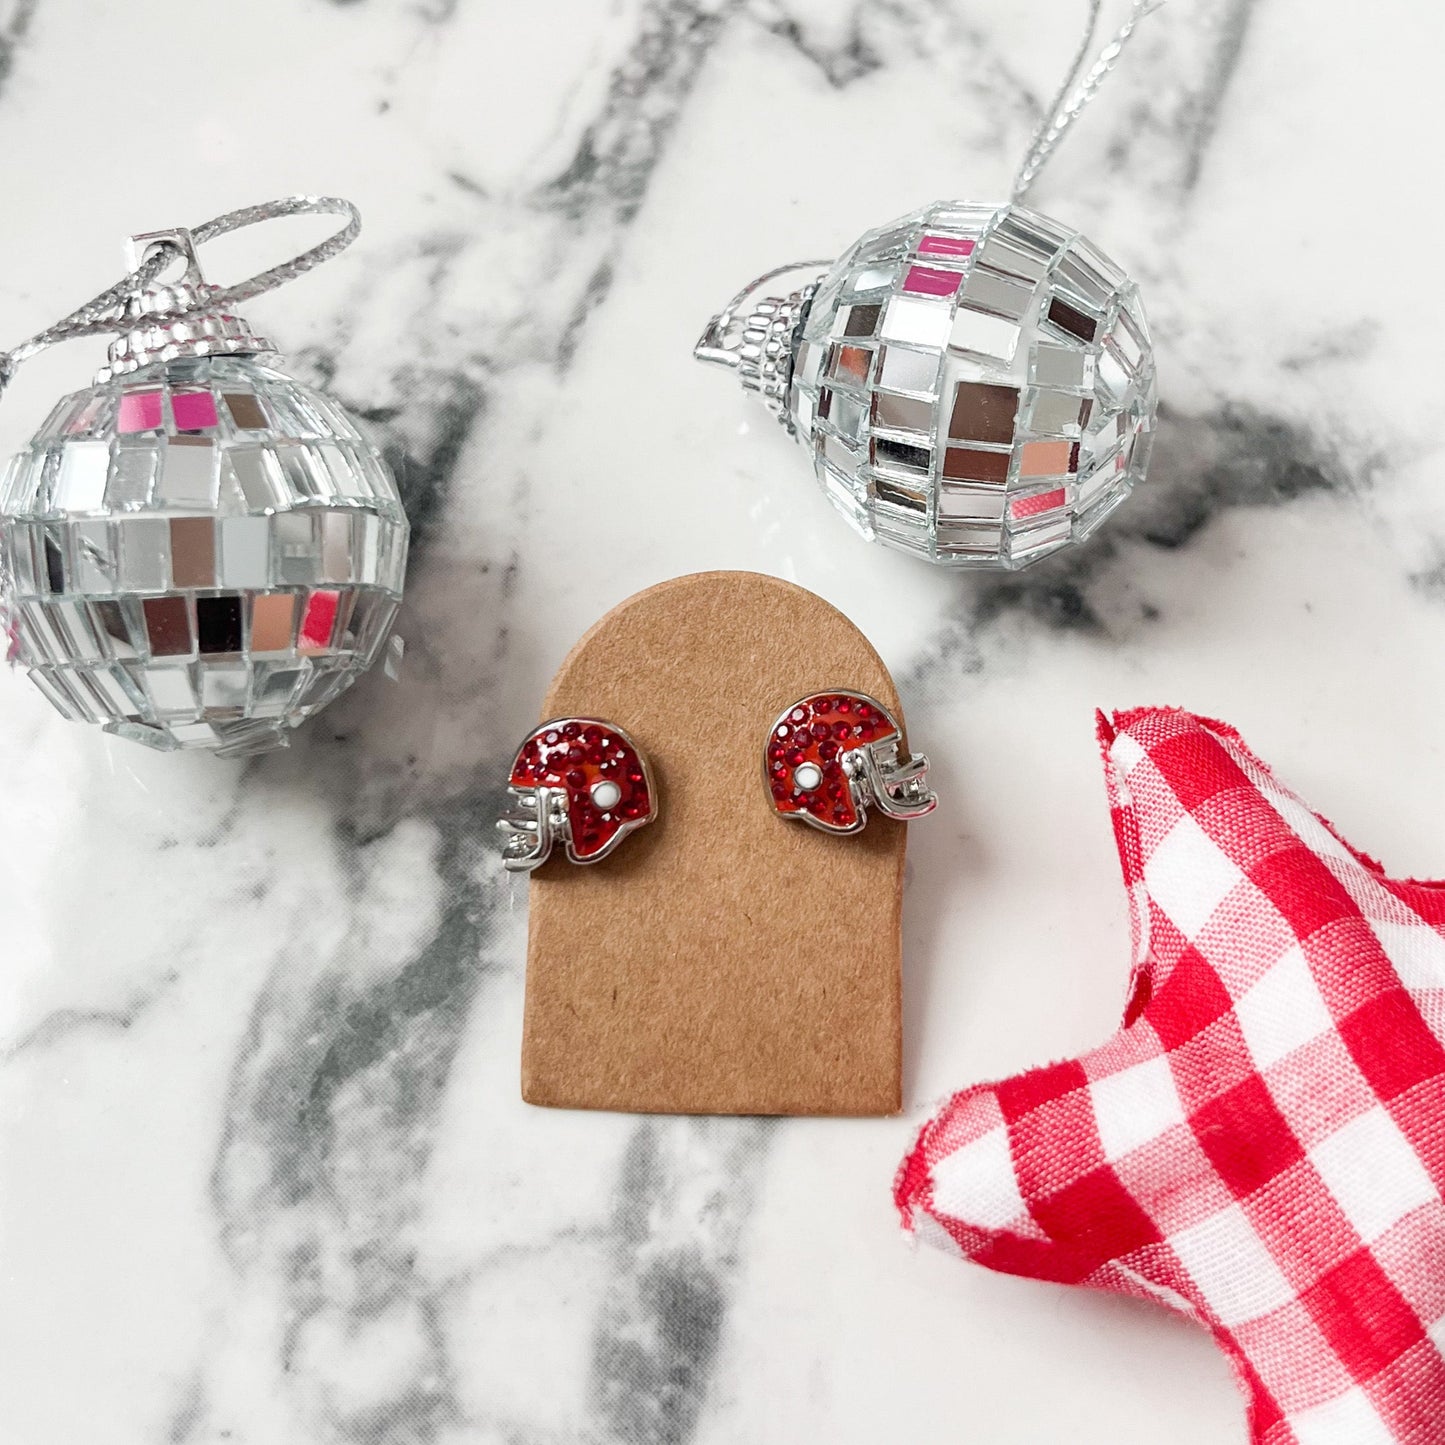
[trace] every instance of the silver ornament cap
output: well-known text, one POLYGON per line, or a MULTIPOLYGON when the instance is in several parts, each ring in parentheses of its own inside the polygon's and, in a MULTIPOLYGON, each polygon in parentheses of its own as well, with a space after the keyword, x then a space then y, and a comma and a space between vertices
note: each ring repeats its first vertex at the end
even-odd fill
POLYGON ((764 287, 791 273, 824 266, 826 262, 802 262, 776 269, 748 284, 721 313, 713 317, 693 350, 696 359, 734 369, 743 388, 757 395, 790 434, 795 432, 789 400, 802 320, 816 286, 816 279, 786 295, 758 295, 764 287))

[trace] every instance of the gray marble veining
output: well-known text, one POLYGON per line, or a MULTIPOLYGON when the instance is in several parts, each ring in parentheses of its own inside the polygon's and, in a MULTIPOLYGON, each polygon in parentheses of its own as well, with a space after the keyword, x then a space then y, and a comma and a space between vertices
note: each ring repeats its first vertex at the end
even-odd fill
MULTIPOLYGON (((946 1089, 1077 1050, 1111 1028, 1127 975, 1127 926, 1092 737, 1091 708, 1174 701, 1227 718, 1350 835, 1418 874, 1440 866, 1427 799, 1445 783, 1436 725, 1445 548, 1435 397, 1444 306, 1414 245, 1439 219, 1409 152, 1438 125, 1430 108, 1442 21, 1418 12, 1363 30, 1334 5, 1175 0, 1142 28, 1126 61, 1039 183, 1035 203, 1080 225, 1142 282, 1156 330, 1164 407, 1151 482, 1087 549, 1016 577, 947 577, 851 538, 769 419, 688 356, 717 298, 770 261, 840 249, 866 228, 942 194, 999 195, 1073 44, 1084 6, 1044 0, 997 8, 929 0, 567 0, 531 8, 487 0, 250 0, 246 7, 0 2, 0 313, 7 341, 28 334, 113 278, 122 236, 297 190, 353 195, 368 227, 346 259, 254 307, 298 369, 377 424, 401 476, 414 534, 402 682, 373 677, 310 726, 288 754, 243 765, 153 756, 55 719, 23 680, 10 679, 0 731, 7 954, 0 1020, 0 1437, 11 1445, 695 1445, 916 1437, 997 1442, 1244 1439, 1238 1402, 1207 1338, 1161 1313, 1002 1278, 899 1247, 887 1189, 915 1118, 946 1089), (661 578, 710 566, 752 567, 802 581, 854 616, 893 667, 949 809, 913 832, 907 905, 906 1121, 636 1120, 526 1109, 516 1095, 526 885, 502 876, 492 835, 506 759, 570 642, 608 605, 661 578)), ((94 369, 82 342, 28 365, 0 405, 0 450, 19 445, 55 396, 94 369)), ((252 254, 218 250, 219 275, 252 254)))

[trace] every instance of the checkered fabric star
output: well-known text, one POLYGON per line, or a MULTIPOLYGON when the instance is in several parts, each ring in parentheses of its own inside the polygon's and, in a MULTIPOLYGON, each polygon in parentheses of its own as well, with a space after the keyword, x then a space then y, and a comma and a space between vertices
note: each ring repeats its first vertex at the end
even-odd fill
POLYGON ((1255 1445, 1442 1445, 1445 1430, 1445 884, 1391 880, 1278 783, 1231 728, 1175 710, 1142 710, 1099 720, 1117 837, 1133 905, 1136 969, 1124 1025, 1107 1043, 1078 1059, 956 1094, 925 1127, 898 1174, 894 1195, 907 1225, 921 1236, 997 1270, 1157 1299, 1205 1323, 1228 1355, 1245 1392, 1255 1445))

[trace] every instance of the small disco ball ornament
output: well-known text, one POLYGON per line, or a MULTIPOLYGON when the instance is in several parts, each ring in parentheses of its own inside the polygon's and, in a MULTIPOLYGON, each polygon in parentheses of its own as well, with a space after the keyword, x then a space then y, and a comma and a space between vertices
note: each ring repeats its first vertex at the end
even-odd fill
MULTIPOLYGON (((196 749, 236 756, 286 745, 291 730, 351 685, 383 650, 402 596, 409 530, 394 478, 378 449, 334 400, 292 379, 260 359, 272 350, 235 317, 188 314, 183 321, 144 323, 111 346, 111 361, 93 387, 63 399, 25 450, 12 459, 0 485, 0 555, 13 656, 62 715, 165 750, 196 749)), ((140 309, 184 307, 173 291, 140 309)))
POLYGON ((784 267, 752 284, 711 322, 696 350, 700 359, 731 365, 810 452, 823 493, 864 537, 944 566, 1018 569, 1087 537, 1145 477, 1158 406, 1153 353, 1139 291, 1121 270, 1072 229, 1016 204, 984 206, 942 201, 865 235, 820 279, 786 297, 754 298, 766 283, 801 266, 784 267))

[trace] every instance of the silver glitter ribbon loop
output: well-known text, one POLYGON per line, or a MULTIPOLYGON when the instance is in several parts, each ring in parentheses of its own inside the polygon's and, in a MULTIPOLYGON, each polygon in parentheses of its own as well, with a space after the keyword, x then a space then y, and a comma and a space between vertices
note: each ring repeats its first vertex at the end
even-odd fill
MULTIPOLYGON (((189 231, 193 243, 198 246, 240 229, 263 222, 303 215, 333 215, 346 217, 346 224, 329 238, 290 259, 231 286, 207 289, 203 301, 206 309, 233 306, 280 287, 336 256, 356 239, 361 229, 361 216, 353 202, 341 197, 298 195, 238 209, 205 222, 189 231)), ((0 355, 0 394, 23 361, 60 342, 90 336, 125 333, 133 324, 129 305, 177 262, 190 259, 177 243, 161 239, 150 246, 140 264, 126 276, 57 323, 0 355)), ((166 313, 172 318, 187 315, 188 311, 166 313)))
POLYGON ((1087 72, 1083 75, 1102 7, 1102 0, 1090 0, 1084 31, 1064 79, 1033 136, 1014 178, 1010 199, 1016 203, 1022 200, 1070 127, 1094 99, 1106 77, 1115 67, 1139 23, 1166 0, 1134 0, 1129 14, 1087 72))

